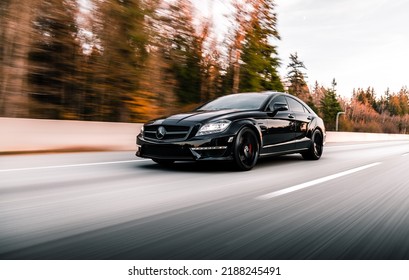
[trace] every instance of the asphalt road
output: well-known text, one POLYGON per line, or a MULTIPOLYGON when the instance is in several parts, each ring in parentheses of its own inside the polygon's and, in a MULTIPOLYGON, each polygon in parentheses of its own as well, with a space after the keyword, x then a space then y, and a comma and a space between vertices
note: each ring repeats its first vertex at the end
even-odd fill
POLYGON ((196 164, 192 163, 177 163, 171 168, 162 168, 151 161, 133 157, 133 152, 112 152, 0 156, 0 259, 389 259, 409 259, 409 142, 376 142, 360 144, 334 144, 326 146, 320 161, 304 161, 299 154, 263 160, 250 172, 237 172, 227 163, 196 164))

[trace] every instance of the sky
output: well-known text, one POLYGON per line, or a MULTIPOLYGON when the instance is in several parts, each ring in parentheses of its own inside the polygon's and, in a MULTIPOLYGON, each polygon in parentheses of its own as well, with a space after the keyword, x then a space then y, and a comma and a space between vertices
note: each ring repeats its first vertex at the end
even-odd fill
MULTIPOLYGON (((299 58, 306 65, 307 83, 312 89, 316 81, 326 87, 330 87, 333 79, 337 82, 337 93, 342 96, 351 97, 353 89, 373 87, 378 96, 382 95, 388 88, 393 92, 398 92, 403 86, 409 86, 409 76, 408 72, 409 60, 409 0, 397 0, 391 1, 379 0, 276 0, 278 17, 278 30, 282 39, 275 42, 282 64, 279 70, 281 76, 286 76, 290 54, 297 52, 299 58)), ((215 21, 223 22, 222 14, 228 12, 228 0, 194 0, 195 6, 206 14, 210 9, 209 1, 213 2, 212 12, 215 21)))
POLYGON ((290 53, 296 52, 307 68, 307 82, 312 87, 315 81, 326 86, 330 86, 333 78, 337 80, 337 93, 343 96, 351 96, 353 88, 362 88, 373 87, 378 95, 383 95, 388 86, 392 92, 397 92, 404 86, 409 86, 409 76, 407 71, 409 64, 409 0, 396 0, 392 1, 376 0, 277 0, 278 28, 282 39, 278 43, 279 55, 283 63, 280 73, 285 73, 286 67, 290 53))

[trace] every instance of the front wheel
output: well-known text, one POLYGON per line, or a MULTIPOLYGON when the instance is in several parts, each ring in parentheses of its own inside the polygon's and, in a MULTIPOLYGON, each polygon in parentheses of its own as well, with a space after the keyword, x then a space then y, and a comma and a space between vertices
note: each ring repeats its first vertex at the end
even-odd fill
POLYGON ((302 154, 303 158, 309 160, 319 160, 323 152, 323 138, 322 134, 319 130, 315 130, 312 135, 311 140, 311 144, 309 150, 303 153, 302 154))
POLYGON ((257 162, 259 154, 259 145, 257 137, 254 131, 247 127, 243 127, 239 132, 236 138, 234 145, 234 158, 236 166, 239 170, 243 171, 247 171, 253 168, 257 162))

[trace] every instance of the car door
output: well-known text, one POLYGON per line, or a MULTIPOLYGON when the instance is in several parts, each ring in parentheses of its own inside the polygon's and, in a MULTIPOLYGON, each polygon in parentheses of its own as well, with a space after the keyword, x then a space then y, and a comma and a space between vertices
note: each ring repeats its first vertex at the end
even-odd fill
POLYGON ((290 108, 295 116, 294 130, 296 143, 296 149, 308 148, 311 142, 309 138, 307 138, 308 129, 311 122, 314 116, 308 110, 304 105, 295 99, 290 97, 286 97, 288 103, 290 108))
POLYGON ((280 95, 273 98, 266 110, 268 117, 267 130, 264 139, 264 146, 261 154, 273 154, 295 149, 295 139, 294 126, 295 116, 288 106, 287 100, 284 95, 280 95), (277 105, 286 105, 287 109, 281 106, 281 110, 276 110, 277 105))

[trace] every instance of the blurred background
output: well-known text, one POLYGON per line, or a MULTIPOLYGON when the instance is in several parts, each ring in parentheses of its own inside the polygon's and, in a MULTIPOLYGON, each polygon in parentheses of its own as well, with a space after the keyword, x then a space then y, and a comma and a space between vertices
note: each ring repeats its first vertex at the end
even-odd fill
POLYGON ((0 117, 102 121, 117 122, 140 122, 181 111, 190 110, 202 103, 223 95, 240 92, 271 90, 286 91, 299 97, 307 103, 324 119, 328 130, 334 130, 337 112, 346 112, 339 120, 339 128, 344 131, 398 133, 408 133, 409 119, 409 91, 405 86, 397 92, 376 93, 372 87, 353 89, 351 96, 346 97, 338 94, 336 76, 328 88, 322 85, 332 81, 315 81, 311 87, 307 85, 308 72, 302 58, 295 51, 287 59, 289 65, 283 65, 277 46, 280 39, 280 31, 277 27, 277 3, 273 0, 229 1, 149 0, 0 0, 0 117), (219 15, 209 12, 217 9, 221 11, 219 15), (279 73, 280 67, 285 69, 285 75, 279 73))
MULTIPOLYGON (((384 38, 377 33, 392 33, 397 20, 407 18, 407 1, 244 0, 0 0, 0 259, 366 259, 409 259, 409 175, 407 171, 409 155, 408 131, 409 121, 409 90, 397 87, 391 76, 406 72, 405 59, 395 59, 403 68, 386 67, 382 62, 391 59, 391 51, 378 53, 385 45, 367 51, 384 38), (323 118, 328 130, 335 130, 338 115, 340 132, 328 132, 325 156, 319 161, 306 162, 296 155, 261 160, 252 172, 234 172, 230 165, 224 163, 194 164, 179 162, 169 169, 134 156, 135 138, 143 121, 161 116, 194 109, 197 105, 222 95, 263 90, 286 91, 304 100, 323 118), (383 77, 395 89, 378 92, 371 86, 344 91, 345 79, 336 71, 345 67, 354 85, 365 83, 364 74, 370 75, 373 82, 378 77, 366 69, 374 65, 388 72, 383 77), (290 19, 294 7, 296 24, 291 29, 304 34, 293 41, 294 51, 281 45, 289 31, 280 25, 280 19, 290 19), (318 52, 318 67, 332 75, 317 81, 303 44, 318 52), (367 26, 359 19, 348 26, 345 19, 361 18, 372 5, 377 12, 397 18, 392 21, 373 14, 367 26), (366 64, 357 61, 351 49, 366 52, 372 63, 366 64), (357 43, 350 30, 362 27, 357 43), (349 33, 335 33, 333 26, 345 27, 349 33), (355 133, 350 132, 402 133, 402 135, 355 133), (308 29, 299 28, 309 22, 303 18, 314 18, 308 29), (335 50, 334 44, 350 50, 344 52, 335 50), (381 31, 373 22, 386 26, 381 31), (386 9, 389 4, 399 14, 386 9), (305 37, 318 42, 312 45, 305 37), (342 65, 334 63, 335 55, 342 65), (286 196, 270 196, 281 192, 286 196), (344 63, 347 57, 351 64, 344 63)), ((397 48, 408 46, 398 41, 392 43, 397 48)), ((407 32, 399 30, 397 35, 407 38, 407 32)))

